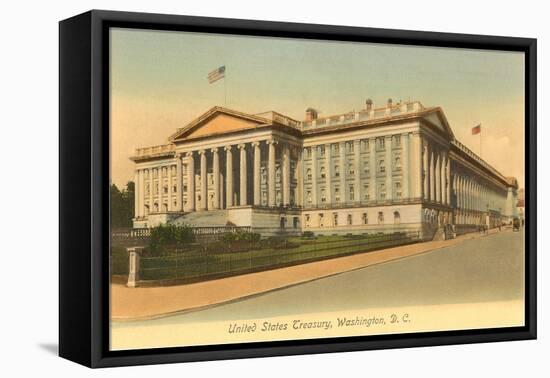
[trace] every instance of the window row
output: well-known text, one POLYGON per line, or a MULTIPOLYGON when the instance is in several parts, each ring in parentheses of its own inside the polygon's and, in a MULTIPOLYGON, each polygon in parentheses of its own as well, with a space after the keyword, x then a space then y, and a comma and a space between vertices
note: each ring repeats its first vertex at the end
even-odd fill
MULTIPOLYGON (((353 225, 360 224, 365 225, 369 224, 368 213, 365 212, 361 214, 360 223, 354 222, 353 214, 350 213, 346 214, 345 223, 340 223, 340 214, 337 212, 331 213, 330 226, 349 225, 353 225)), ((318 227, 325 227, 325 213, 319 213, 317 216, 318 223, 318 227)), ((400 224, 401 222, 400 211, 393 211, 393 224, 400 224)), ((377 224, 385 224, 384 213, 382 210, 377 213, 377 224)), ((305 228, 311 227, 312 218, 312 214, 305 214, 305 228)))
MULTIPOLYGON (((306 158, 311 158, 312 154, 312 148, 317 148, 317 151, 320 156, 325 156, 326 152, 327 145, 320 145, 319 146, 309 147, 304 148, 304 153, 306 158)), ((376 150, 384 150, 386 147, 386 137, 377 137, 375 140, 376 146, 375 144, 376 150)), ((348 141, 343 143, 343 147, 345 148, 345 153, 355 153, 355 141, 348 141)), ((359 148, 361 152, 369 152, 369 145, 370 141, 368 139, 364 139, 359 141, 359 148)), ((401 148, 401 135, 395 135, 391 136, 392 144, 393 148, 401 148)), ((341 143, 332 143, 328 145, 328 146, 333 154, 339 154, 341 147, 341 143)))

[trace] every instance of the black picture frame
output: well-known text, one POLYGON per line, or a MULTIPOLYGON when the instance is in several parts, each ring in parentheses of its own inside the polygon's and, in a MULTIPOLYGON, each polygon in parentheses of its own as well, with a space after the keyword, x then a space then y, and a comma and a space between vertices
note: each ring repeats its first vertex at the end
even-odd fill
POLYGON ((60 202, 59 248, 59 356, 90 367, 101 367, 288 355, 441 345, 531 339, 536 338, 537 321, 536 312, 536 88, 536 39, 320 25, 106 11, 94 10, 59 22, 59 136, 60 202), (109 124, 108 31, 110 27, 187 31, 258 36, 347 41, 495 50, 520 51, 525 53, 525 141, 526 211, 529 217, 526 223, 525 290, 525 326, 521 327, 319 339, 116 351, 109 351, 109 253, 109 124))

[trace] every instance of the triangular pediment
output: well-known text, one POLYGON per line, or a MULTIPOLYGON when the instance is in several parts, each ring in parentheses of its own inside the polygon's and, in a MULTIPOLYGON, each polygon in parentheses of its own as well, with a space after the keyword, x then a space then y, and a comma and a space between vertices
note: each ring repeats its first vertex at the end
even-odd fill
POLYGON ((437 108, 422 116, 422 118, 429 122, 429 123, 435 127, 440 131, 448 135, 452 138, 454 138, 454 135, 442 110, 439 108, 437 108))
POLYGON ((239 112, 219 107, 215 107, 208 111, 198 118, 194 120, 171 136, 170 140, 174 142, 233 132, 250 129, 253 129, 270 122, 266 119, 260 117, 239 112))

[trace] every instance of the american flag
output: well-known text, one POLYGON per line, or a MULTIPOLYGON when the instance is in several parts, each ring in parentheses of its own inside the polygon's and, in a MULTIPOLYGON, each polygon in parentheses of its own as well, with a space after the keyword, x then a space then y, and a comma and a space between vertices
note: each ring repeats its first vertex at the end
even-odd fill
POLYGON ((207 77, 210 84, 211 84, 225 77, 225 66, 222 66, 210 72, 207 77))
POLYGON ((472 135, 476 135, 481 133, 481 124, 480 124, 476 126, 471 129, 471 131, 472 135))

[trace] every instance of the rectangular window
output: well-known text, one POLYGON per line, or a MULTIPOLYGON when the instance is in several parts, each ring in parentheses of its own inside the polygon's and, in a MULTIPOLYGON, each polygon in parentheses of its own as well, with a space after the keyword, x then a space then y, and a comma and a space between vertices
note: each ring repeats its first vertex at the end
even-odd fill
POLYGON ((385 162, 382 158, 380 161, 379 159, 379 172, 381 173, 385 173, 385 162))
POLYGON ((320 156, 325 156, 325 147, 324 145, 319 147, 320 151, 320 156))
POLYGON ((381 183, 383 184, 380 184, 380 189, 379 193, 380 191, 379 198, 381 199, 385 199, 386 197, 386 188, 385 184, 381 183))
POLYGON ((355 195, 354 186, 350 186, 349 189, 349 197, 350 201, 354 201, 355 199, 355 195))
POLYGON ((385 139, 384 137, 380 137, 376 139, 377 143, 377 145, 378 149, 383 150, 381 149, 385 149, 385 139))
POLYGON ((368 218, 367 213, 363 213, 362 216, 362 221, 364 225, 368 224, 368 218))
POLYGON ((347 219, 347 223, 348 225, 352 225, 353 223, 353 221, 352 214, 348 214, 347 219))
POLYGON ((338 226, 338 215, 337 213, 333 213, 333 224, 334 226, 338 226))
POLYGON ((340 192, 339 187, 336 187, 334 192, 335 194, 335 200, 336 202, 340 202, 340 192))
POLYGON ((364 196, 364 200, 368 201, 370 197, 369 189, 369 185, 367 184, 366 184, 362 187, 364 188, 363 190, 364 196))
POLYGON ((349 173, 350 175, 354 175, 355 173, 354 164, 349 164, 348 169, 349 167, 349 173))
POLYGON ((334 146, 334 153, 337 154, 339 153, 340 149, 339 143, 335 143, 334 146))
POLYGON ((349 142, 348 145, 349 146, 348 150, 350 153, 354 153, 354 142, 349 142))
POLYGON ((396 135, 394 138, 395 142, 395 146, 398 147, 402 146, 401 145, 401 140, 400 135, 396 135))

